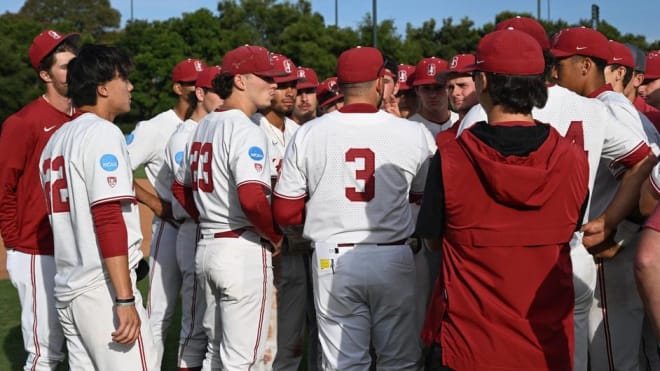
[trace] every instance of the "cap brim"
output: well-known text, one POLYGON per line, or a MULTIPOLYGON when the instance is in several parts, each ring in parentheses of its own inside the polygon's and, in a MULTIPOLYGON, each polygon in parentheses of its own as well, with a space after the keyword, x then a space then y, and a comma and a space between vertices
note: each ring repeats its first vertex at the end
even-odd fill
POLYGON ((558 49, 551 48, 550 51, 550 52, 554 57, 559 58, 572 56, 577 54, 574 52, 569 52, 558 49))
POLYGON ((345 98, 343 94, 338 94, 333 97, 321 103, 319 103, 319 107, 324 107, 329 105, 335 102, 340 99, 341 99, 345 98))
MULTIPOLYGON (((467 66, 459 70, 446 70, 439 73, 435 77, 437 82, 441 82, 445 81, 449 78, 455 76, 464 75, 468 75, 472 73, 476 68, 474 68, 470 70, 466 70, 467 66)), ((469 65, 472 66, 474 65, 469 65)))
POLYGON ((281 77, 289 75, 287 74, 289 73, 275 69, 271 69, 269 70, 261 71, 257 72, 253 72, 254 75, 265 77, 281 77))
POLYGON ((273 77, 275 82, 278 83, 282 83, 296 81, 300 79, 294 74, 291 75, 293 76, 284 75, 286 76, 275 76, 273 77))

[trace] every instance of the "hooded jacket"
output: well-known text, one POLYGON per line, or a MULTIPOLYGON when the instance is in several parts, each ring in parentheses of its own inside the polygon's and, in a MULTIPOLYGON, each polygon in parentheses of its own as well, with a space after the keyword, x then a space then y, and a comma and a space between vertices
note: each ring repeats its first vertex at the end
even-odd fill
POLYGON ((440 333, 444 364, 457 370, 571 370, 573 357, 573 310, 574 298, 570 257, 568 244, 579 220, 588 189, 588 164, 584 151, 561 136, 546 124, 513 122, 493 124, 480 123, 456 139, 439 135, 438 144, 445 197, 445 228, 443 240, 442 284, 445 312, 440 333), (526 140, 521 131, 532 135, 534 140, 526 140))

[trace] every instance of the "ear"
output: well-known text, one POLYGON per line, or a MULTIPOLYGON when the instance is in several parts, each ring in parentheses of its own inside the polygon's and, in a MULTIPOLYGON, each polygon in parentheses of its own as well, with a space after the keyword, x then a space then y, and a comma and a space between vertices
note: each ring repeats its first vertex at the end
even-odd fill
POLYGON ((99 84, 96 89, 97 95, 100 97, 107 97, 109 94, 109 92, 105 84, 99 84))
POLYGON ((645 76, 645 74, 641 72, 633 72, 633 77, 631 81, 632 81, 633 85, 636 89, 640 86, 641 86, 644 80, 645 76))
POLYGON ((477 72, 475 76, 475 87, 478 91, 479 92, 483 93, 487 91, 488 80, 486 74, 482 72, 477 72), (480 86, 480 89, 477 87, 480 86))
POLYGON ((174 84, 173 82, 172 88, 173 92, 178 96, 184 95, 183 94, 183 90, 182 86, 179 82, 175 82, 174 84))
POLYGON ((200 87, 196 87, 195 90, 195 94, 198 101, 201 102, 204 100, 205 92, 204 94, 204 89, 200 87))
POLYGON ((248 76, 239 74, 235 74, 233 78, 233 84, 238 90, 242 90, 242 91, 247 89, 247 82, 248 76))
MULTIPOLYGON (((579 61, 581 69, 582 75, 586 75, 588 74, 590 70, 597 68, 597 66, 591 58, 587 57, 582 57, 580 61, 579 61)), ((604 71, 601 72, 604 73, 604 71)))
POLYGON ((40 70, 39 72, 39 76, 44 82, 48 83, 52 82, 52 79, 48 71, 44 70, 40 70))

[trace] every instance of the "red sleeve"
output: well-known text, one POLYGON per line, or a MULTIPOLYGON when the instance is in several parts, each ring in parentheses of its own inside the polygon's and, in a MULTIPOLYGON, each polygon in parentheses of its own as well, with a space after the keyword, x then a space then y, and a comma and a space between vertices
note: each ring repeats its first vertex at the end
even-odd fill
POLYGON ((28 156, 27 150, 33 150, 34 145, 30 143, 32 134, 24 131, 28 130, 24 122, 15 116, 11 116, 3 125, 3 131, 0 137, 0 157, 2 160, 0 163, 0 232, 6 246, 17 246, 20 242, 20 231, 17 223, 18 219, 17 204, 17 195, 18 181, 23 175, 28 156))
POLYGON ((612 162, 609 166, 612 167, 618 163, 623 164, 625 167, 630 168, 634 166, 638 163, 646 158, 649 154, 653 154, 651 148, 645 143, 641 142, 638 146, 625 155, 615 159, 612 162))
POLYGON ((123 219, 121 207, 121 201, 113 201, 95 205, 91 208, 95 230, 100 251, 103 258, 109 258, 128 254, 128 242, 126 226, 123 219))
POLYGON ((298 225, 303 224, 304 220, 303 214, 304 212, 305 202, 304 198, 296 199, 290 199, 284 198, 274 195, 273 198, 273 214, 276 223, 281 226, 298 225))
POLYGON ((262 184, 252 183, 244 183, 238 187, 238 197, 243 211, 255 228, 257 232, 267 239, 277 244, 283 237, 274 224, 272 212, 262 184))
POLYGON ((199 212, 194 201, 193 192, 191 187, 184 186, 184 185, 176 181, 172 185, 172 192, 175 198, 184 209, 191 217, 191 218, 197 222, 199 221, 199 212))

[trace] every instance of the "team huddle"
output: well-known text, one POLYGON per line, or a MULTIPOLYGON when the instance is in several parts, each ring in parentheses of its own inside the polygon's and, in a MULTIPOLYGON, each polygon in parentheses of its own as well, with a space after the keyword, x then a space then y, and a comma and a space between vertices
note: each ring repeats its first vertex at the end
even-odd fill
POLYGON ((458 54, 449 60, 428 56, 414 65, 395 64, 374 47, 354 47, 337 56, 336 75, 320 81, 315 71, 261 46, 243 45, 227 52, 217 67, 191 57, 176 64, 170 74, 176 102, 172 108, 138 124, 126 137, 113 121, 131 110, 131 57, 114 46, 87 44, 77 49, 78 35, 46 30, 34 38, 28 57, 47 91, 6 120, 0 128, 0 232, 7 248, 7 270, 20 299, 26 370, 54 370, 66 359, 71 370, 161 370, 166 338, 180 300, 181 315, 177 370, 298 370, 305 357, 307 370, 660 370, 660 210, 655 208, 660 195, 660 51, 643 52, 635 46, 610 40, 594 29, 571 26, 549 37, 542 25, 532 18, 518 17, 505 20, 481 39, 473 54, 458 54), (154 211, 148 263, 143 259, 138 202, 154 211), (133 172, 142 166, 153 191, 134 181, 133 172), (135 283, 148 278, 148 295, 144 301, 135 283))

